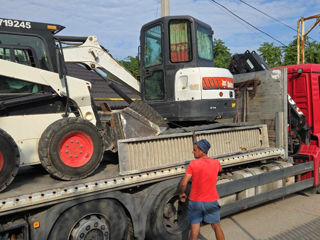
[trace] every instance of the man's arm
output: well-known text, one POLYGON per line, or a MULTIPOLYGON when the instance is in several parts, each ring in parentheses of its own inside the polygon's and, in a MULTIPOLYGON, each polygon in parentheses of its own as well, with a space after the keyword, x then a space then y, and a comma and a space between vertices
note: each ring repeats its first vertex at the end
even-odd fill
POLYGON ((183 179, 182 180, 180 184, 179 190, 180 190, 179 198, 181 202, 185 202, 187 197, 185 193, 187 186, 187 185, 190 180, 192 176, 191 174, 185 174, 183 179))

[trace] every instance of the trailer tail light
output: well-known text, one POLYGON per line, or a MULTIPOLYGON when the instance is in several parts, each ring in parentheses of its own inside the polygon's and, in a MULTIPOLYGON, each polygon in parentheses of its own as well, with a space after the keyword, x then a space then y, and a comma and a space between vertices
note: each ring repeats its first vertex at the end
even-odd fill
POLYGON ((39 221, 35 221, 34 223, 33 221, 33 228, 36 229, 40 227, 40 222, 39 221))
POLYGON ((233 84, 233 80, 232 78, 222 77, 203 77, 202 80, 202 87, 204 90, 219 89, 233 89, 234 85, 233 84))

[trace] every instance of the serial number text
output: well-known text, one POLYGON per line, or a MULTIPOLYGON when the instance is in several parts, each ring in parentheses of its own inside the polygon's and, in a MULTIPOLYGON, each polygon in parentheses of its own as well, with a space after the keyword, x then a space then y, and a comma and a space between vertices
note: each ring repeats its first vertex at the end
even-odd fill
POLYGON ((22 21, 7 19, 0 19, 0 27, 2 26, 9 27, 20 28, 31 29, 31 22, 22 21))

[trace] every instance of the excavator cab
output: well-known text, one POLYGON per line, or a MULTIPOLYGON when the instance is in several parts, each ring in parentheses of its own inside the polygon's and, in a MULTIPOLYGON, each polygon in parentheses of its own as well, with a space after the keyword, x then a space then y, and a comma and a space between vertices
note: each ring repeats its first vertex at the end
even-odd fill
POLYGON ((213 32, 210 26, 190 16, 169 16, 160 18, 144 25, 141 30, 140 39, 140 71, 141 91, 142 99, 150 105, 169 121, 213 121, 220 118, 232 118, 235 114, 235 100, 233 86, 233 79, 231 74, 227 69, 213 68, 213 43, 212 38, 213 32))

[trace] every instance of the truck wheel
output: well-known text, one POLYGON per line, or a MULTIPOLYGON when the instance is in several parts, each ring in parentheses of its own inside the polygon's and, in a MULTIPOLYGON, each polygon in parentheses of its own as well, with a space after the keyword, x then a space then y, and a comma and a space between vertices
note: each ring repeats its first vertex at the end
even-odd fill
POLYGON ((0 191, 4 190, 13 180, 17 173, 19 168, 20 161, 20 157, 17 145, 14 141, 11 136, 10 136, 4 131, 0 129, 0 191))
POLYGON ((151 240, 159 240, 163 239, 170 240, 181 240, 188 239, 189 225, 187 218, 187 204, 179 201, 177 186, 171 186, 160 193, 153 204, 153 208, 148 216, 148 220, 147 239, 151 240))
POLYGON ((50 233, 49 240, 65 239, 66 240, 88 240, 92 239, 99 240, 120 240, 124 239, 127 228, 126 221, 127 220, 125 212, 121 205, 116 201, 107 199, 109 200, 99 200, 83 203, 75 206, 65 211, 57 220, 50 233))
POLYGON ((54 177, 64 180, 75 180, 87 177, 89 175, 94 172, 101 162, 104 150, 102 137, 94 125, 87 121, 80 118, 64 118, 66 119, 61 119, 49 125, 40 138, 38 151, 41 163, 46 170, 54 177))

